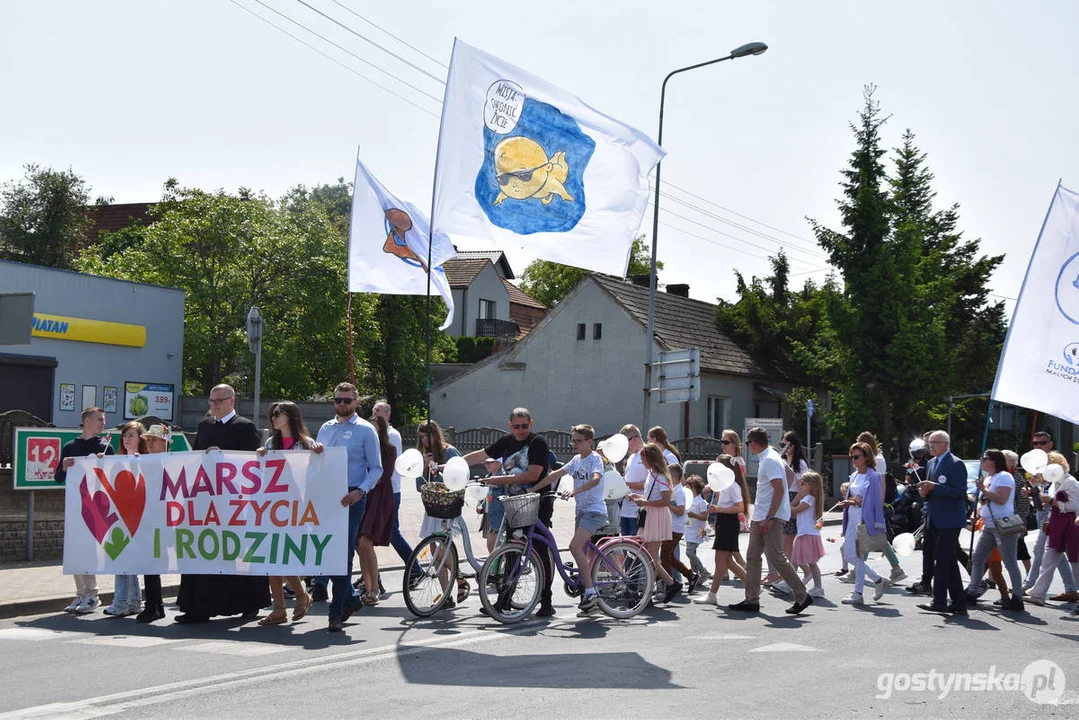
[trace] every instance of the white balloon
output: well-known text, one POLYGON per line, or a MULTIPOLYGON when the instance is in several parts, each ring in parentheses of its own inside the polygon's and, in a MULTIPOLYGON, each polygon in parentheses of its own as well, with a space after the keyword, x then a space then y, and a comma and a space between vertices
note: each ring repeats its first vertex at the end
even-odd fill
POLYGON ((559 493, 572 491, 574 486, 572 474, 564 474, 559 479, 556 491, 559 493))
POLYGON ((1048 457, 1045 451, 1035 448, 1024 454, 1020 459, 1020 464, 1023 469, 1032 474, 1038 474, 1045 468, 1048 463, 1048 457))
POLYGON ((893 548, 898 555, 906 557, 912 555, 915 549, 916 543, 916 539, 912 533, 902 533, 894 537, 892 543, 893 548))
POLYGON ((441 475, 442 480, 448 489, 456 491, 465 488, 468 482, 470 475, 470 469, 468 464, 463 457, 457 456, 447 461, 441 475))
POLYGON ((710 488, 717 492, 721 492, 734 483, 735 477, 733 470, 718 462, 712 462, 707 469, 707 483, 710 488))
POLYGON ((423 456, 418 449, 412 448, 403 452, 395 461, 395 469, 401 477, 411 479, 417 478, 423 474, 424 466, 423 456))
POLYGON ((602 441, 599 445, 599 449, 603 452, 604 457, 611 463, 618 463, 627 455, 629 442, 625 435, 617 433, 602 441))
POLYGON ((965 528, 961 528, 959 532, 959 541, 960 547, 969 548, 971 544, 972 540, 972 536, 970 531, 965 528))
POLYGON ((465 494, 466 501, 471 505, 474 505, 487 496, 488 491, 486 487, 478 484, 476 484, 466 487, 465 494))
POLYGON ((614 500, 623 498, 628 494, 629 489, 622 475, 614 470, 609 470, 603 475, 604 500, 614 500))
POLYGON ((1044 480, 1051 485, 1061 480, 1065 474, 1064 467, 1054 463, 1045 466, 1041 473, 1044 480))

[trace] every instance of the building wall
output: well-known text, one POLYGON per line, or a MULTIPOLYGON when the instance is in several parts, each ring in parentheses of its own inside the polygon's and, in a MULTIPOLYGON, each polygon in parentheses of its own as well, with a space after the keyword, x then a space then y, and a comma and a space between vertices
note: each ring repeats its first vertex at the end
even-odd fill
MULTIPOLYGON (((510 349, 466 374, 432 389, 432 417, 441 424, 465 428, 484 426, 505 428, 513 406, 525 406, 531 410, 536 427, 543 429, 567 429, 575 423, 591 423, 600 436, 618 431, 624 423, 640 424, 642 415, 646 331, 593 281, 587 281, 558 305, 536 329, 510 349), (577 325, 585 324, 585 340, 577 340, 577 325), (594 339, 594 324, 602 324, 601 339, 594 339)), ((672 437, 680 437, 682 404, 652 405, 651 421, 672 429, 672 437)))
POLYGON ((146 327, 146 342, 142 348, 37 337, 32 337, 30 346, 0 346, 0 352, 9 355, 23 355, 54 358, 58 363, 54 377, 52 403, 52 422, 59 427, 79 426, 84 386, 96 388, 96 405, 103 404, 104 386, 117 387, 119 392, 117 412, 107 414, 108 425, 115 425, 123 421, 123 390, 125 381, 173 384, 177 421, 182 378, 184 311, 184 294, 182 290, 121 281, 78 273, 0 261, 0 292, 35 292, 34 312, 71 317, 139 325, 146 327), (75 410, 60 410, 60 383, 75 383, 75 410))
POLYGON ((476 320, 479 316, 479 299, 493 300, 496 304, 495 319, 510 320, 509 309, 509 296, 497 272, 492 264, 488 263, 472 282, 467 289, 452 289, 455 306, 455 319, 448 331, 453 336, 475 337, 476 320))

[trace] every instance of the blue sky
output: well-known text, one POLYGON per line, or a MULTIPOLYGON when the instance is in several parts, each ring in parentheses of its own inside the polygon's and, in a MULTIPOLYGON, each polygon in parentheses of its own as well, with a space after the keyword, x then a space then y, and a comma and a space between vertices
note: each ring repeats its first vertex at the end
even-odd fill
MULTIPOLYGON (((1079 190, 1079 147, 1075 140, 1077 53, 1072 33, 1079 24, 1079 4, 1071 2, 742 2, 653 2, 598 0, 567 5, 522 3, 305 1, 408 61, 400 61, 292 0, 190 0, 183 2, 9 0, 0 5, 0 80, 5 100, 0 119, 0 181, 19 178, 25 162, 74 169, 100 194, 122 202, 156 200, 167 177, 204 189, 251 187, 277 197, 291 186, 352 178, 357 145, 369 167, 390 190, 422 207, 429 205, 443 84, 454 35, 571 91, 598 109, 655 136, 661 79, 674 68, 718 57, 746 41, 768 42, 767 54, 682 74, 667 86, 663 188, 673 197, 661 200, 660 257, 667 265, 660 281, 688 283, 698 299, 734 298, 734 268, 748 276, 768 274, 767 256, 784 245, 797 280, 824 277, 827 263, 813 242, 806 216, 835 225, 839 175, 854 145, 848 124, 856 119, 865 83, 874 83, 888 121, 883 137, 894 148, 906 127, 913 129, 937 179, 938 204, 959 203, 963 230, 991 253, 1008 253, 992 292, 1014 299, 1057 179, 1079 190), (346 69, 274 29, 239 6, 268 18, 338 60, 346 69), (347 52, 309 34, 266 6, 314 30, 347 52), (411 100, 411 105, 353 73, 364 74, 411 100), (398 36, 391 38, 348 9, 398 36)), ((520 274, 530 257, 517 253, 510 260, 520 274)))

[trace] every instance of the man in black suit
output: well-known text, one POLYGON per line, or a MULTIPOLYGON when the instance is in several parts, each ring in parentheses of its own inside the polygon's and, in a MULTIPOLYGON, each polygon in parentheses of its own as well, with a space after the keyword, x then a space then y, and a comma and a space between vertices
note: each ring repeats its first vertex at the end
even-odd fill
MULTIPOLYGON (((256 617, 260 608, 270 605, 270 598, 267 578, 261 576, 201 575, 185 574, 181 576, 181 583, 178 595, 178 604, 182 614, 175 619, 179 624, 206 622, 211 616, 241 614, 248 619, 256 617)), ((212 388, 209 398, 211 416, 202 421, 198 427, 194 450, 256 450, 261 444, 260 434, 254 423, 236 414, 234 389, 225 383, 212 388)))

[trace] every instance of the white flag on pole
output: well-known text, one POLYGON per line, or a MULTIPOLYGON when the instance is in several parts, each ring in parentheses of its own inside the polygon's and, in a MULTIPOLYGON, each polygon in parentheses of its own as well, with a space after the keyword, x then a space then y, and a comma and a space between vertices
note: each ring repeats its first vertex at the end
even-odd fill
POLYGON ((1079 423, 1079 195, 1058 184, 1030 261, 1007 334, 992 393, 992 400, 1033 409, 1059 417, 1073 423, 1079 423))
MULTIPOLYGON (((351 216, 349 260, 349 291, 406 295, 425 295, 427 291, 427 273, 429 225, 426 215, 412 204, 395 197, 379 182, 357 157, 351 216)), ((431 275, 431 287, 440 294, 447 307, 447 317, 439 329, 444 330, 452 323, 454 312, 453 296, 442 263, 456 256, 454 246, 444 233, 436 233, 430 261, 434 269, 431 275)))
POLYGON ((665 152, 643 133, 591 108, 571 94, 523 70, 456 40, 452 56, 443 109, 436 169, 433 227, 457 240, 480 240, 511 253, 519 248, 538 258, 624 277, 633 240, 639 230, 648 199, 648 176, 665 152))

